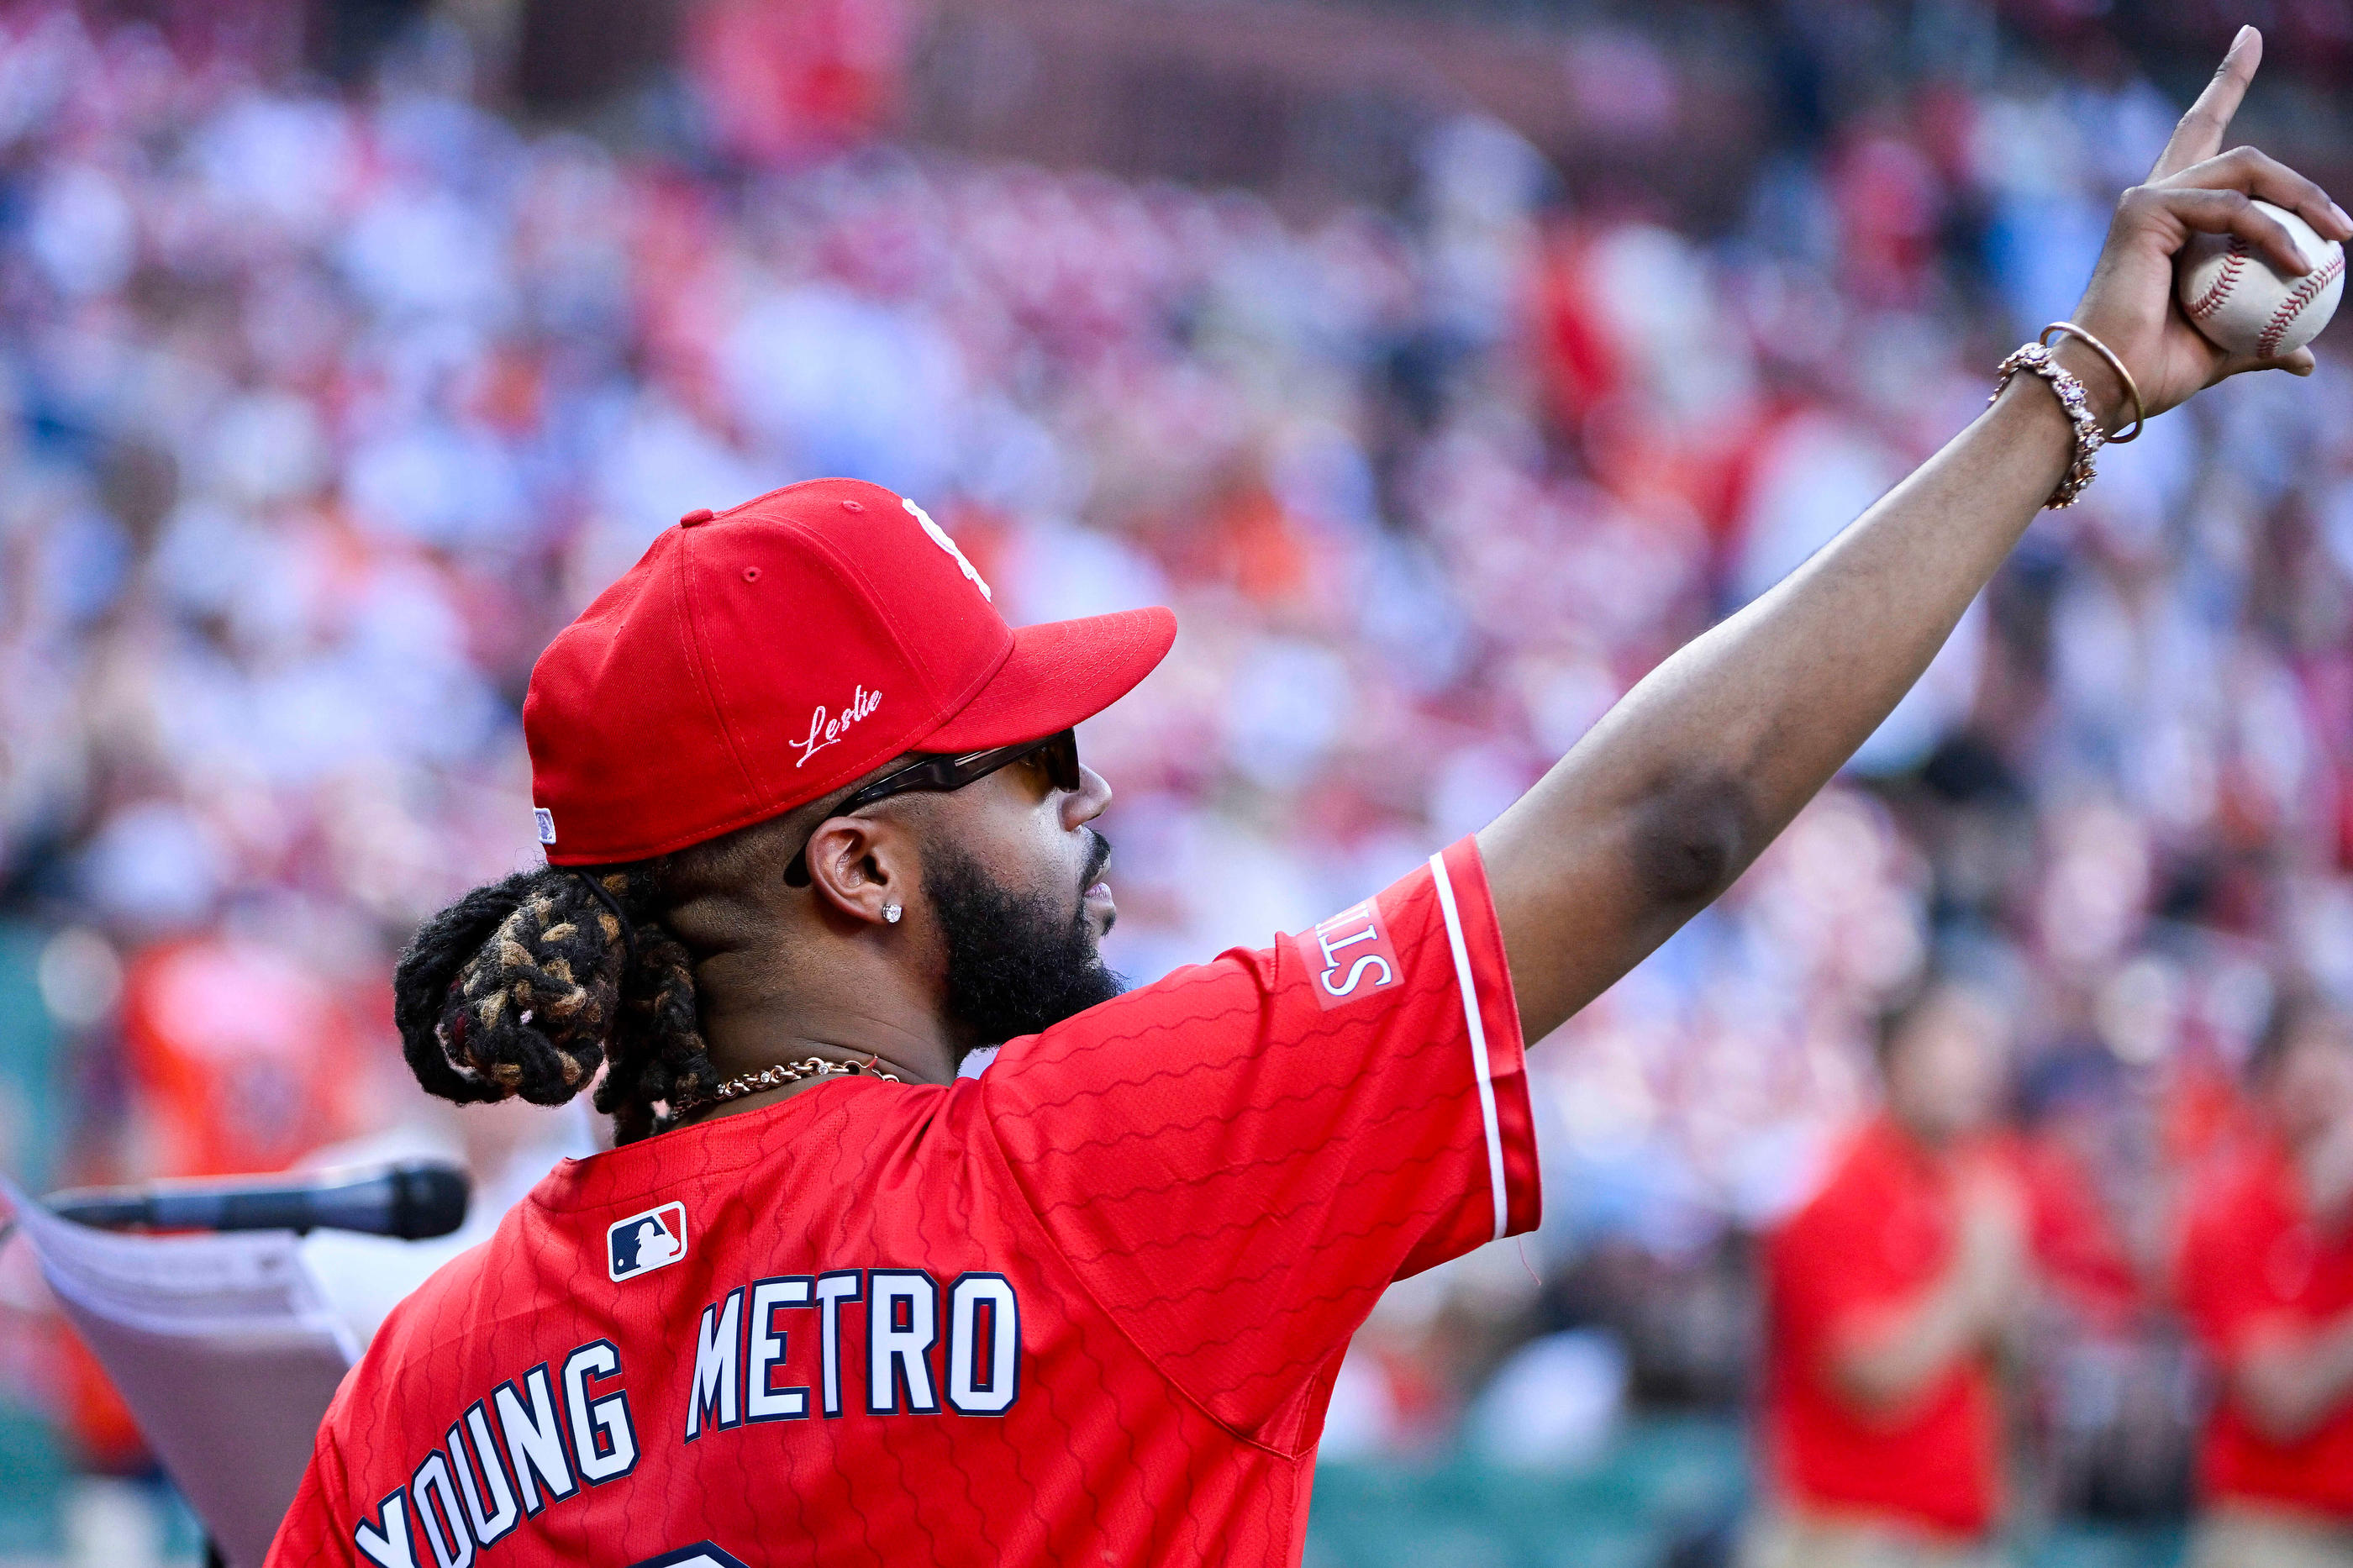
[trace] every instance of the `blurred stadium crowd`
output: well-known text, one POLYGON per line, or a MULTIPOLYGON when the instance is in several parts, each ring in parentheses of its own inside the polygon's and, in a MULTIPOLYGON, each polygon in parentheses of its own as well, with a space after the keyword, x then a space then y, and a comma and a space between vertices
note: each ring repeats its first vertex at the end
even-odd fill
MULTIPOLYGON (((1256 196, 982 163, 868 134, 888 54, 797 101, 741 64, 758 40, 704 39, 691 116, 670 144, 624 152, 478 108, 461 45, 432 33, 358 91, 262 83, 232 54, 176 58, 151 30, 15 7, 0 18, 0 903, 57 1041, 6 1069, 0 1162, 39 1181, 269 1169, 354 1140, 440 1140, 531 1178, 584 1123, 480 1112, 446 1122, 408 1085, 388 1034, 388 961, 422 914, 534 855, 516 703, 542 643, 679 514, 817 473, 866 476, 923 499, 1021 621, 1167 602, 1184 628, 1167 668, 1081 737, 1114 786, 1115 966, 1134 976, 1316 921, 1492 817, 1669 649, 1772 583, 1972 415, 2000 354, 2073 303, 2116 191, 2145 171, 2176 110, 2144 81, 2071 87, 2021 69, 1990 88, 1927 79, 1764 165, 1740 223, 1702 238, 1638 206, 1573 203, 1525 141, 1475 115, 1435 127, 1403 208, 1281 214, 1256 196)), ((1757 1345, 1748 1240, 1798 1200, 1871 1100, 1873 1021, 1930 964, 1972 976, 2015 1009, 2017 1135, 2120 1283, 2105 1310, 2052 1311, 2027 1363, 2023 1408, 2054 1509, 2160 1510, 2179 1500, 2196 1384, 2161 1289, 2181 1176, 2236 1115, 2235 1070, 2286 981, 2353 994, 2353 386, 2324 342, 2317 385, 2234 384, 2108 455, 2084 506, 2043 518, 1917 692, 1746 880, 1536 1055, 1548 1183, 1545 1232, 1398 1288, 1366 1332, 1334 1407, 1333 1454, 1416 1453, 1459 1439, 1545 1460, 1588 1451, 1628 1401, 1734 1402, 1757 1345)), ((78 1421, 98 1463, 130 1463, 130 1440, 10 1316, 7 1376, 78 1421)))

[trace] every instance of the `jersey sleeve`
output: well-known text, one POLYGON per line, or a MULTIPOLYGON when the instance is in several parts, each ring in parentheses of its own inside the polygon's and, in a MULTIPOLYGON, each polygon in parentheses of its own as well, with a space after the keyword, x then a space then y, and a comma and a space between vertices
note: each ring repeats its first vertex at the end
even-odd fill
POLYGON ((1266 950, 1229 952, 1008 1047, 981 1081, 989 1122, 1030 1208, 1086 1289, 1176 1384, 1235 1430, 1281 1443, 1276 1425, 1335 1358, 1387 1284, 1537 1223, 1541 1201, 1523 1045, 1502 943, 1475 844, 1466 838, 1381 893, 1266 950))

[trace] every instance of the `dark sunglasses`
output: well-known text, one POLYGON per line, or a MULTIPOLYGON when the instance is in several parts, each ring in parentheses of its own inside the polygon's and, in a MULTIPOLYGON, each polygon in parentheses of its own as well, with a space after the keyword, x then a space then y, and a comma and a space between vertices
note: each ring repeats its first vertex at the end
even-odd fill
MULTIPOLYGON (((925 756, 853 792, 828 813, 828 817, 849 815, 892 796, 911 792, 953 793, 1011 764, 1034 757, 1042 763, 1054 789, 1075 793, 1082 783, 1074 731, 1067 730, 1044 738, 976 752, 925 756)), ((805 846, 785 870, 786 881, 796 887, 809 883, 805 846)))

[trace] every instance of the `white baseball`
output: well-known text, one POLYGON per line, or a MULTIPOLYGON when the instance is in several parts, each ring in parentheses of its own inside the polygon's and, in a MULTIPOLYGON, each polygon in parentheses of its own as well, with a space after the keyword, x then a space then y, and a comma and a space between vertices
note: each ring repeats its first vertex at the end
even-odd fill
POLYGON ((2343 290, 2345 255, 2342 244, 2324 241, 2296 214, 2259 200, 2253 205, 2283 225, 2305 256, 2317 264, 2300 279, 2284 276, 2237 235, 2196 234, 2177 260, 2178 296, 2183 310, 2202 334, 2222 349, 2234 353, 2269 358, 2290 353, 2309 342, 2330 320, 2343 290))

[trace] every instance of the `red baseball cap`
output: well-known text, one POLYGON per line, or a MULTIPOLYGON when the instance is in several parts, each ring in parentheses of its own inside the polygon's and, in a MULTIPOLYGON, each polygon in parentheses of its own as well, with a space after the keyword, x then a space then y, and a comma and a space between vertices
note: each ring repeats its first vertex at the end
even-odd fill
POLYGON ((1124 695, 1167 654, 1176 632, 1174 614, 1157 607, 1018 628, 1008 626, 978 572, 922 508, 879 486, 849 479, 820 479, 787 486, 722 512, 690 511, 549 645, 534 666, 522 711, 540 838, 552 865, 596 865, 651 858, 741 828, 828 795, 903 752, 964 752, 1040 738, 1073 726, 1124 695))

